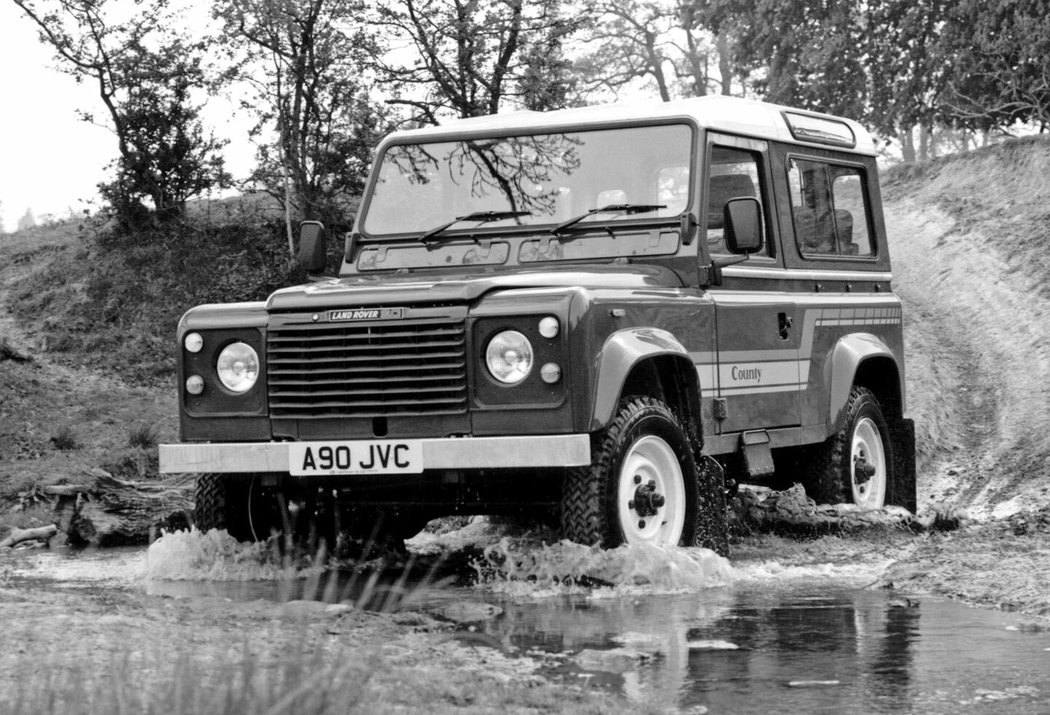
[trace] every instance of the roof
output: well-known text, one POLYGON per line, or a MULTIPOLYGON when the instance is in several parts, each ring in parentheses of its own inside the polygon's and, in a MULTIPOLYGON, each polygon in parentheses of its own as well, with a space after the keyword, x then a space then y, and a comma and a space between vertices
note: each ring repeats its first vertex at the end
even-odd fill
POLYGON ((874 141, 868 131, 855 121, 841 117, 746 99, 718 95, 685 99, 669 102, 619 103, 545 112, 519 111, 451 121, 443 125, 396 132, 390 138, 394 140, 433 140, 467 134, 516 133, 583 125, 597 126, 603 124, 679 118, 689 118, 704 128, 770 140, 810 146, 834 146, 867 155, 875 155, 874 141), (847 126, 855 139, 854 147, 808 138, 797 130, 793 135, 787 116, 831 121, 833 125, 847 126))

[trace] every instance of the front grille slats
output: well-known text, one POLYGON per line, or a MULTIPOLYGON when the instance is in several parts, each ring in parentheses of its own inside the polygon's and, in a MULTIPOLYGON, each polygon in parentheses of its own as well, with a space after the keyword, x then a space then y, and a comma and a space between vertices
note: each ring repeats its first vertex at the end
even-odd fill
POLYGON ((395 322, 359 324, 314 323, 306 315, 298 322, 293 318, 281 318, 269 326, 267 338, 267 366, 270 415, 274 418, 308 419, 463 414, 467 409, 466 351, 465 326, 463 319, 399 320, 395 322))

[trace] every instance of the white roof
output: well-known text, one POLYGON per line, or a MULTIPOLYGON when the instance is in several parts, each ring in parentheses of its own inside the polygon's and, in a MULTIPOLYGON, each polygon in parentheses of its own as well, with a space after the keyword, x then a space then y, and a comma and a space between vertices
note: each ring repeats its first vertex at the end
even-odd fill
POLYGON ((857 122, 845 118, 751 100, 718 95, 664 102, 624 103, 591 106, 546 112, 519 111, 451 121, 441 126, 395 132, 390 139, 434 140, 444 137, 478 133, 532 131, 582 125, 595 125, 657 119, 690 118, 704 128, 765 139, 809 146, 828 146, 828 143, 808 141, 794 137, 783 113, 828 119, 849 126, 857 143, 851 148, 836 146, 857 153, 875 156, 875 146, 870 134, 857 122))

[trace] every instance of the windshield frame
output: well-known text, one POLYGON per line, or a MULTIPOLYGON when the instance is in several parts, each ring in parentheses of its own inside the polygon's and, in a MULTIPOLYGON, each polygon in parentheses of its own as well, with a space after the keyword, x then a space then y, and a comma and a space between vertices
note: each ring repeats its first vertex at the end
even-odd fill
MULTIPOLYGON (((689 130, 688 181, 688 196, 685 204, 679 212, 671 216, 617 215, 599 214, 575 224, 573 233, 585 233, 589 230, 604 230, 612 224, 627 230, 645 227, 677 224, 686 213, 695 213, 698 200, 697 193, 699 183, 698 156, 704 131, 692 117, 682 115, 643 120, 598 122, 582 122, 547 126, 476 130, 442 131, 436 126, 431 133, 419 133, 412 136, 393 135, 381 143, 377 150, 360 209, 354 238, 357 249, 370 245, 418 241, 421 232, 416 230, 393 233, 369 234, 364 229, 386 153, 396 146, 477 141, 505 138, 666 126, 684 126, 689 130)), ((444 241, 469 240, 481 234, 488 236, 503 236, 532 234, 548 232, 561 221, 553 217, 548 221, 519 225, 494 226, 484 223, 451 227, 441 233, 444 241)), ((346 256, 351 263, 357 257, 346 256)))

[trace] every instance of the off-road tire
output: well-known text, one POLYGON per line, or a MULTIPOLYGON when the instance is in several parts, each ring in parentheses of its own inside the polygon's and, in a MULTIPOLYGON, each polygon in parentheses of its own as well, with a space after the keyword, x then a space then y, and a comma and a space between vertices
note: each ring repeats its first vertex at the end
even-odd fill
POLYGON ((606 548, 612 548, 629 541, 627 534, 633 531, 622 524, 618 500, 622 466, 637 444, 646 437, 657 437, 672 450, 681 472, 681 491, 684 517, 678 545, 695 546, 699 535, 702 544, 725 554, 726 528, 724 486, 721 482, 722 470, 706 468, 699 474, 691 445, 678 418, 666 404, 652 397, 636 396, 623 399, 614 418, 608 427, 592 437, 592 465, 569 470, 563 483, 560 511, 562 536, 572 541, 589 545, 597 543, 606 548))
POLYGON ((864 387, 854 386, 851 390, 845 409, 845 416, 842 428, 827 440, 810 451, 805 468, 806 476, 803 483, 807 494, 819 504, 855 503, 853 484, 852 446, 855 432, 860 424, 873 425, 881 439, 885 472, 885 486, 883 502, 876 506, 891 503, 895 490, 895 474, 897 462, 894 458, 894 445, 890 429, 877 399, 871 391, 864 387))
POLYGON ((275 496, 267 490, 263 490, 257 478, 252 475, 201 474, 197 477, 195 488, 194 522, 198 530, 223 529, 239 541, 253 541, 266 539, 274 528, 280 528, 279 513, 275 496))

